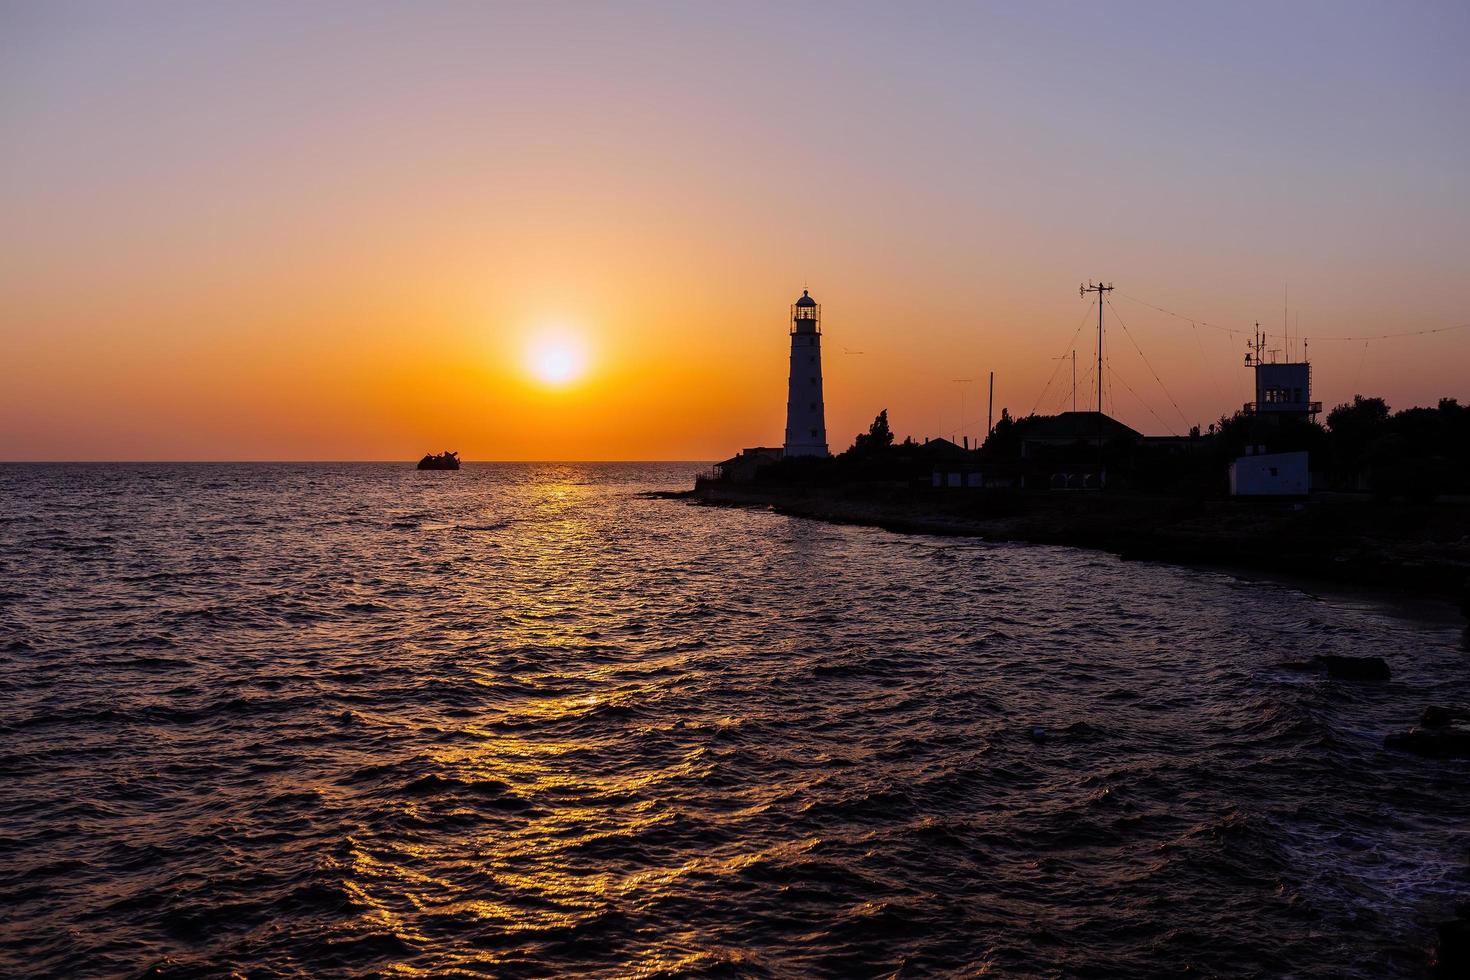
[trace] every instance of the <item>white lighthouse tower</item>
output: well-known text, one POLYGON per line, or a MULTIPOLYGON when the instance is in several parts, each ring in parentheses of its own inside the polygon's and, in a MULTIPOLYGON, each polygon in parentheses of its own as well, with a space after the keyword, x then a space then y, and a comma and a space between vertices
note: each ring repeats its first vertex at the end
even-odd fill
POLYGON ((792 305, 791 348, 786 430, 784 450, 785 456, 828 456, 824 415, 820 343, 821 338, 820 307, 804 288, 802 296, 792 305))

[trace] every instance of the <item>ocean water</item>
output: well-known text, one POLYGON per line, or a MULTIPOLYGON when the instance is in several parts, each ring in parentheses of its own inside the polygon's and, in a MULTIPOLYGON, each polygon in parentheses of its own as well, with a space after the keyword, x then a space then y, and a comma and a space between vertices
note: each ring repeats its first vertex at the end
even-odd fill
POLYGON ((1386 753, 1382 736, 1409 727, 1426 704, 1470 702, 1461 624, 1220 572, 1138 563, 1086 551, 912 536, 644 497, 644 491, 688 486, 697 465, 469 465, 459 473, 418 473, 403 465, 123 465, 0 466, 0 972, 7 976, 926 976, 930 975, 1414 977, 1425 972, 1434 918, 1469 894, 1470 766, 1386 753), (1279 669, 1279 662, 1330 653, 1385 656, 1395 673, 1388 684, 1340 683, 1279 669))

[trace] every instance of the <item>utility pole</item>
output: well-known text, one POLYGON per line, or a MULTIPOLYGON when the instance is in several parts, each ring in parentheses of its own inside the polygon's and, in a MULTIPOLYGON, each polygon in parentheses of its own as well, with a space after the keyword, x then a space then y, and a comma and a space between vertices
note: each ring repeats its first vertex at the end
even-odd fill
POLYGON ((1076 413, 1076 393, 1077 389, 1076 380, 1076 350, 1074 349, 1071 356, 1072 364, 1072 412, 1076 413))
POLYGON ((1097 292, 1098 312, 1097 381, 1098 444, 1099 452, 1099 488, 1103 481, 1103 347, 1103 309, 1107 293, 1113 291, 1114 287, 1112 283, 1104 284, 1100 281, 1094 285, 1090 280, 1086 286, 1079 286, 1079 297, 1084 296, 1089 292, 1097 292))
POLYGON ((993 431, 993 402, 994 380, 994 371, 989 372, 989 402, 987 422, 987 440, 993 431))

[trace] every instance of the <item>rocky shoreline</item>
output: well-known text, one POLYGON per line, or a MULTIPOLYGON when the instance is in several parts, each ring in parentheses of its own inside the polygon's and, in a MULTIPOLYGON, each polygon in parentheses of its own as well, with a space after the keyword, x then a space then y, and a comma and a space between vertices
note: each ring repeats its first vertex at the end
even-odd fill
POLYGON ((665 494, 698 505, 759 508, 828 522, 871 526, 899 532, 973 537, 1104 550, 1130 559, 1237 568, 1360 588, 1442 598, 1454 602, 1470 618, 1470 506, 1385 504, 1359 498, 1314 499, 1309 502, 1249 502, 1117 494, 970 492, 895 486, 826 487, 735 484, 701 480, 693 490, 665 494))

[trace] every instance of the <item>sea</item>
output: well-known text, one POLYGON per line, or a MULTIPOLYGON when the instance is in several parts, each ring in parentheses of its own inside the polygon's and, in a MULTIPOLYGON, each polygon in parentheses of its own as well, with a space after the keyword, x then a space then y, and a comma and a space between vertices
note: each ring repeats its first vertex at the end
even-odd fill
POLYGON ((1387 752, 1383 737, 1410 728, 1427 705, 1470 703, 1465 624, 1443 608, 1212 569, 1139 562, 1085 550, 905 534, 654 497, 689 486, 700 464, 468 464, 459 472, 417 472, 407 464, 6 465, 0 468, 0 974, 9 977, 811 977, 1418 977, 1428 971, 1436 921, 1470 895, 1470 764, 1387 752), (1387 683, 1337 681, 1280 666, 1317 655, 1383 656, 1394 674, 1387 683))

